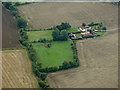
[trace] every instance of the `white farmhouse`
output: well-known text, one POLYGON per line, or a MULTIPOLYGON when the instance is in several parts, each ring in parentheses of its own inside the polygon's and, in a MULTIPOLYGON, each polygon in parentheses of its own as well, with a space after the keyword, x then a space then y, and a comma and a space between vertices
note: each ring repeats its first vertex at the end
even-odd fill
POLYGON ((86 32, 87 30, 88 29, 82 26, 81 25, 78 29, 78 31, 86 32))

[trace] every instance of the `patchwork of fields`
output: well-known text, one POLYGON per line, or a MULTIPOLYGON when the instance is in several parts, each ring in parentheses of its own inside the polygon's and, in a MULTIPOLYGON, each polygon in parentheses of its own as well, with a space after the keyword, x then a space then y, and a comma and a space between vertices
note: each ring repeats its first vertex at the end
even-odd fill
POLYGON ((77 44, 78 51, 78 55, 80 62, 80 67, 64 71, 57 72, 49 74, 47 80, 51 87, 58 88, 117 88, 118 86, 118 32, 116 31, 109 31, 111 32, 106 32, 104 36, 100 38, 86 40, 78 41, 77 44))
POLYGON ((57 66, 57 68, 60 64, 61 66, 64 61, 72 61, 73 59, 73 53, 70 43, 71 45, 71 41, 60 41, 62 42, 58 41, 59 42, 55 41, 57 42, 52 42, 50 48, 46 47, 47 45, 47 43, 33 43, 33 47, 36 51, 38 60, 43 64, 41 65, 45 68, 46 67, 52 67, 57 66))
MULTIPOLYGON (((78 57, 80 61, 80 67, 63 71, 53 73, 49 73, 46 80, 48 84, 52 87, 57 88, 117 88, 118 82, 118 42, 117 31, 109 31, 104 34, 100 32, 96 33, 104 36, 99 38, 94 39, 84 40, 77 41, 78 57)), ((18 6, 19 12, 22 17, 27 20, 28 24, 27 29, 31 30, 35 30, 46 29, 59 24, 62 22, 69 22, 72 27, 68 32, 77 32, 77 27, 84 22, 86 23, 97 22, 102 22, 104 26, 105 26, 109 29, 117 28, 118 24, 118 7, 107 3, 79 3, 81 2, 74 3, 54 2, 48 3, 44 3, 40 2, 42 3, 37 3, 29 4, 18 6)), ((2 56, 2 88, 39 88, 38 82, 33 73, 30 60, 29 60, 27 52, 23 48, 18 50, 5 50, 1 51, 3 55, 2 56)), ((42 64, 42 68, 58 66, 61 65, 65 61, 73 61, 73 52, 71 46, 71 40, 68 41, 56 41, 43 43, 39 42, 35 43, 32 43, 34 50, 35 48, 37 58, 42 64)), ((16 23, 11 15, 8 11, 3 8, 3 48, 7 49, 8 48, 20 48, 22 47, 19 42, 18 28, 16 27, 16 23)), ((53 30, 42 31, 26 31, 28 36, 28 42, 38 41, 41 38, 45 38, 48 40, 53 40, 52 33, 53 30)), ((81 37, 81 34, 77 35, 81 37)))
POLYGON ((37 80, 33 74, 31 67, 31 63, 27 55, 27 52, 26 51, 21 49, 22 50, 6 50, 2 51, 2 88, 37 88, 39 87, 38 84, 37 80))
POLYGON ((108 3, 104 3, 86 2, 73 2, 75 3, 67 2, 51 2, 45 3, 39 2, 41 3, 35 3, 27 5, 19 6, 18 8, 20 12, 21 16, 23 16, 28 22, 28 29, 32 29, 32 30, 36 29, 40 30, 39 29, 51 28, 50 27, 60 24, 62 22, 69 22, 71 26, 75 28, 80 26, 83 22, 87 23, 96 22, 102 22, 108 29, 113 28, 117 28, 118 22, 118 11, 117 6, 113 6, 113 5, 108 3))

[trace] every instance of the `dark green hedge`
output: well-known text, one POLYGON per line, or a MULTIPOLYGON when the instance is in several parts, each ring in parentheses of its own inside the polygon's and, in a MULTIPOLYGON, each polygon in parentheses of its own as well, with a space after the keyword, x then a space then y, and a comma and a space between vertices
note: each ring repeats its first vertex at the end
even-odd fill
MULTIPOLYGON (((5 5, 3 6, 5 7, 9 10, 15 19, 17 23, 17 27, 21 30, 19 30, 20 40, 19 40, 22 45, 25 46, 28 52, 28 55, 30 59, 32 62, 31 61, 32 65, 32 69, 38 81, 39 86, 43 88, 49 88, 50 86, 46 83, 45 79, 46 79, 48 73, 51 72, 55 72, 59 70, 63 70, 75 67, 78 67, 79 66, 79 62, 77 54, 76 43, 74 40, 73 43, 71 45, 73 52, 74 56, 74 60, 69 62, 67 61, 63 62, 63 64, 61 66, 57 67, 42 68, 41 63, 39 63, 36 57, 36 52, 33 47, 31 43, 28 42, 28 37, 25 30, 27 26, 27 22, 22 18, 20 17, 18 13, 18 9, 15 7, 19 5, 19 3, 17 3, 14 5, 13 6, 11 2, 5 2, 1 4, 5 5)), ((50 42, 52 41, 48 41, 45 39, 42 39, 38 40, 38 42, 43 42, 41 43, 50 42)), ((35 40, 34 44, 36 42, 35 40)))

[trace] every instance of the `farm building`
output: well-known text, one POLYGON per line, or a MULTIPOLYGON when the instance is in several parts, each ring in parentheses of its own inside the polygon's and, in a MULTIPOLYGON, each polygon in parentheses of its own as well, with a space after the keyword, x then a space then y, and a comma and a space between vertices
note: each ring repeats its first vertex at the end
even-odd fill
POLYGON ((85 34, 81 36, 84 38, 91 38, 96 37, 101 35, 98 34, 85 34))
POLYGON ((82 38, 82 36, 77 36, 79 37, 73 37, 70 39, 75 40, 81 40, 82 38))
POLYGON ((89 28, 90 29, 92 28, 89 26, 80 26, 78 29, 78 31, 86 32, 89 28))
POLYGON ((78 30, 79 31, 86 32, 87 30, 84 26, 80 26, 78 30))

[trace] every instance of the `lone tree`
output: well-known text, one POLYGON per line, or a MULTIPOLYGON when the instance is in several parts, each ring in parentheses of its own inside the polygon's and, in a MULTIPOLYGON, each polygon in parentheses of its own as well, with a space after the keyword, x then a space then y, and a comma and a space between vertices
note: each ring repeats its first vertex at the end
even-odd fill
POLYGON ((108 28, 104 27, 103 26, 103 30, 106 30, 108 28))

